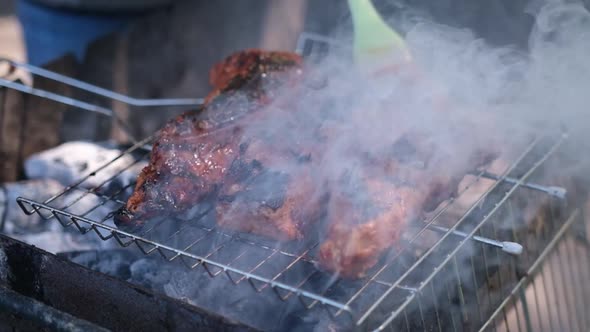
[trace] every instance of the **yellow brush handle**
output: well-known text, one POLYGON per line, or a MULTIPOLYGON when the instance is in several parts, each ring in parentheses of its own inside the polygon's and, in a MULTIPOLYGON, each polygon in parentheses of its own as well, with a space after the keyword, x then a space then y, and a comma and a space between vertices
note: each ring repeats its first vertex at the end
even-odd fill
POLYGON ((354 47, 355 59, 358 63, 363 64, 372 63, 376 61, 385 61, 389 60, 396 61, 409 61, 411 56, 407 46, 402 37, 384 22, 370 0, 348 0, 348 4, 351 12, 354 28, 354 47))

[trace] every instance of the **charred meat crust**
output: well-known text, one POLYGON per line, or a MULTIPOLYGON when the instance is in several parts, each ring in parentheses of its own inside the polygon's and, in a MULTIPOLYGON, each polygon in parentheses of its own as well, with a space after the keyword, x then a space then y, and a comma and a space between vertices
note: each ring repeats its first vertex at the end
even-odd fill
MULTIPOLYGON (((216 222, 220 227, 255 234, 282 241, 307 239, 314 232, 324 232, 319 247, 319 266, 342 277, 354 279, 364 277, 377 263, 381 256, 398 243, 407 224, 455 194, 459 182, 467 171, 494 159, 487 149, 472 152, 457 164, 454 157, 437 151, 441 144, 424 133, 410 132, 399 138, 379 143, 377 147, 357 146, 363 139, 346 125, 339 127, 346 118, 330 98, 313 97, 303 105, 297 104, 300 90, 294 89, 284 96, 277 92, 278 88, 300 87, 301 59, 293 53, 248 50, 231 55, 212 68, 209 81, 214 88, 201 109, 183 114, 168 122, 156 137, 149 163, 138 177, 134 192, 125 205, 114 217, 118 227, 140 227, 151 217, 179 214, 209 200, 215 204, 216 222), (326 148, 343 135, 349 137, 346 154, 358 168, 333 180, 336 175, 327 174, 335 168, 322 165, 326 148), (310 106, 323 121, 314 128, 305 117, 313 113, 300 111, 310 106)), ((336 169, 341 170, 347 166, 337 165, 336 169)), ((460 144, 446 140, 444 144, 460 144)))
MULTIPOLYGON (((405 146, 406 153, 397 155, 397 159, 385 158, 381 160, 369 160, 373 165, 363 167, 364 173, 358 174, 353 180, 339 181, 332 184, 328 215, 332 216, 328 222, 327 234, 320 246, 319 255, 319 264, 323 269, 339 274, 340 277, 354 279, 365 277, 376 264, 383 254, 396 247, 407 224, 420 217, 422 213, 432 211, 443 202, 455 195, 459 184, 465 174, 473 168, 489 163, 492 155, 474 153, 469 160, 459 165, 449 168, 439 164, 432 154, 423 152, 430 150, 415 140, 411 143, 413 147, 405 146), (408 164, 406 158, 411 154, 415 154, 424 160, 424 167, 412 163, 408 164), (361 207, 354 205, 359 202, 359 197, 365 197, 368 202, 361 207)), ((407 141, 399 144, 408 145, 407 141)))
POLYGON ((222 61, 213 66, 210 72, 209 82, 215 88, 206 98, 206 103, 209 103, 216 98, 228 92, 245 92, 250 99, 263 101, 265 89, 261 89, 261 85, 285 84, 285 82, 273 82, 275 79, 274 75, 278 73, 281 80, 285 78, 281 73, 302 66, 302 60, 299 55, 289 52, 283 52, 277 51, 271 52, 255 49, 250 49, 232 54, 222 61), (243 89, 246 85, 248 89, 243 89))
POLYGON ((235 120, 257 110, 272 97, 266 93, 290 81, 290 70, 298 67, 301 63, 300 57, 296 54, 284 52, 270 52, 259 50, 247 50, 231 55, 211 70, 210 79, 215 88, 207 97, 205 105, 196 110, 187 112, 167 122, 155 138, 149 163, 138 176, 134 191, 124 207, 117 211, 114 217, 115 224, 122 228, 138 227, 155 215, 177 210, 185 210, 212 196, 223 180, 223 176, 239 152, 240 127, 235 125, 235 120))

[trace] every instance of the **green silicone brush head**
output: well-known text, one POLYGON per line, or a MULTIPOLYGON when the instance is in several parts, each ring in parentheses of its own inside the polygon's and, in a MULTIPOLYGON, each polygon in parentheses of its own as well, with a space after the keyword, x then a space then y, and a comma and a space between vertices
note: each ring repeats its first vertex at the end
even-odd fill
POLYGON ((348 4, 351 12, 354 28, 354 51, 355 61, 362 65, 374 64, 381 62, 403 62, 411 60, 411 55, 405 42, 401 36, 383 20, 370 0, 348 0, 348 4))

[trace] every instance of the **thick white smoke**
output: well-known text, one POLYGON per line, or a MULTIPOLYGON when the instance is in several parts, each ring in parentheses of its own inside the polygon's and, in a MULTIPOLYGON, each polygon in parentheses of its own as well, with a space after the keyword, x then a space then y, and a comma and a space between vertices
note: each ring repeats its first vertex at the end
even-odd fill
MULTIPOLYGON (((357 179, 362 184, 368 177, 375 179, 396 176, 395 172, 379 174, 370 160, 374 158, 377 164, 387 159, 394 142, 406 135, 419 142, 431 159, 429 169, 417 182, 436 182, 438 176, 453 176, 467 172, 474 162, 473 156, 482 150, 501 153, 508 160, 520 153, 531 136, 560 130, 564 126, 574 133, 584 133, 589 129, 584 118, 589 97, 585 90, 590 80, 590 63, 585 57, 589 49, 590 14, 581 4, 551 3, 529 7, 535 10, 536 23, 530 37, 529 52, 511 46, 501 47, 490 46, 467 29, 449 27, 413 16, 398 24, 407 28, 406 38, 420 75, 411 68, 401 70, 394 74, 368 78, 350 63, 350 55, 332 54, 318 66, 311 65, 304 70, 304 87, 295 89, 290 86, 273 94, 279 98, 271 107, 276 110, 243 125, 243 143, 251 143, 252 138, 274 143, 260 156, 271 155, 271 168, 294 173, 301 167, 297 158, 278 157, 288 152, 311 153, 314 180, 317 186, 317 194, 308 196, 310 201, 322 197, 326 188, 333 191, 353 191, 349 194, 352 206, 363 207, 373 199, 361 189, 329 186, 343 178, 357 179)), ((330 213, 338 213, 328 208, 327 219, 337 223, 330 213)), ((362 216, 352 223, 364 223, 368 217, 362 216)), ((344 42, 350 42, 350 36, 343 38, 344 42)))
MULTIPOLYGON (((423 77, 428 79, 409 84, 406 78, 415 74, 402 71, 398 74, 369 79, 358 73, 347 57, 333 54, 311 71, 321 71, 328 78, 325 82, 320 73, 316 79, 307 77, 306 87, 315 86, 296 96, 296 113, 282 107, 292 105, 292 100, 286 104, 282 97, 272 106, 278 110, 273 115, 258 118, 244 126, 244 143, 251 143, 252 136, 272 143, 267 149, 273 156, 283 154, 293 145, 295 153, 310 153, 315 164, 317 193, 307 197, 309 202, 321 198, 327 183, 339 181, 343 175, 355 179, 373 175, 366 165, 368 158, 390 153, 391 143, 409 131, 414 131, 436 149, 442 172, 465 168, 469 154, 482 147, 509 149, 504 153, 519 153, 530 135, 559 130, 564 126, 573 134, 572 138, 586 149, 590 127, 587 108, 590 104, 590 58, 590 13, 579 3, 552 2, 548 3, 535 2, 528 8, 536 23, 530 37, 529 49, 490 46, 467 29, 453 28, 408 14, 407 22, 398 22, 408 30, 405 37, 423 77), (322 144, 315 139, 324 135, 330 137, 329 144, 319 152, 306 148, 322 144), (452 107, 439 110, 440 95, 446 95, 452 102, 452 107)), ((362 210, 374 197, 367 197, 365 192, 342 186, 341 191, 349 190, 355 207, 362 210)), ((296 158, 274 161, 274 169, 287 172, 300 169, 296 158)), ((290 99, 296 91, 290 87, 274 94, 290 99)), ((572 151, 583 163, 586 154, 579 148, 572 151)), ((328 209, 328 218, 337 211, 328 209)), ((573 168, 581 170, 582 162, 573 168)))
MULTIPOLYGON (((466 29, 451 28, 431 22, 422 21, 414 25, 407 34, 407 39, 421 65, 450 91, 453 98, 474 111, 489 111, 507 131, 514 134, 526 129, 539 133, 550 130, 558 130, 563 126, 571 133, 576 143, 586 145, 590 125, 589 116, 590 95, 587 91, 590 84, 590 62, 587 56, 590 50, 590 12, 578 1, 539 1, 531 1, 528 12, 535 17, 535 23, 530 35, 528 50, 520 50, 515 47, 491 47, 466 29)), ((581 162, 584 154, 577 148, 581 162)))

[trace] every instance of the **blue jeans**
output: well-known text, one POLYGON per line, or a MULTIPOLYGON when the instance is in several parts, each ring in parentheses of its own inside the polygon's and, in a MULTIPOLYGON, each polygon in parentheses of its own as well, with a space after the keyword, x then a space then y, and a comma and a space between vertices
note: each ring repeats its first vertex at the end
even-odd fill
POLYGON ((78 12, 47 7, 25 0, 18 0, 17 5, 17 14, 23 30, 24 39, 26 50, 27 62, 33 65, 40 66, 71 52, 80 61, 84 58, 87 46, 97 39, 112 32, 119 31, 125 28, 128 22, 135 17, 131 15, 103 15, 78 12))

